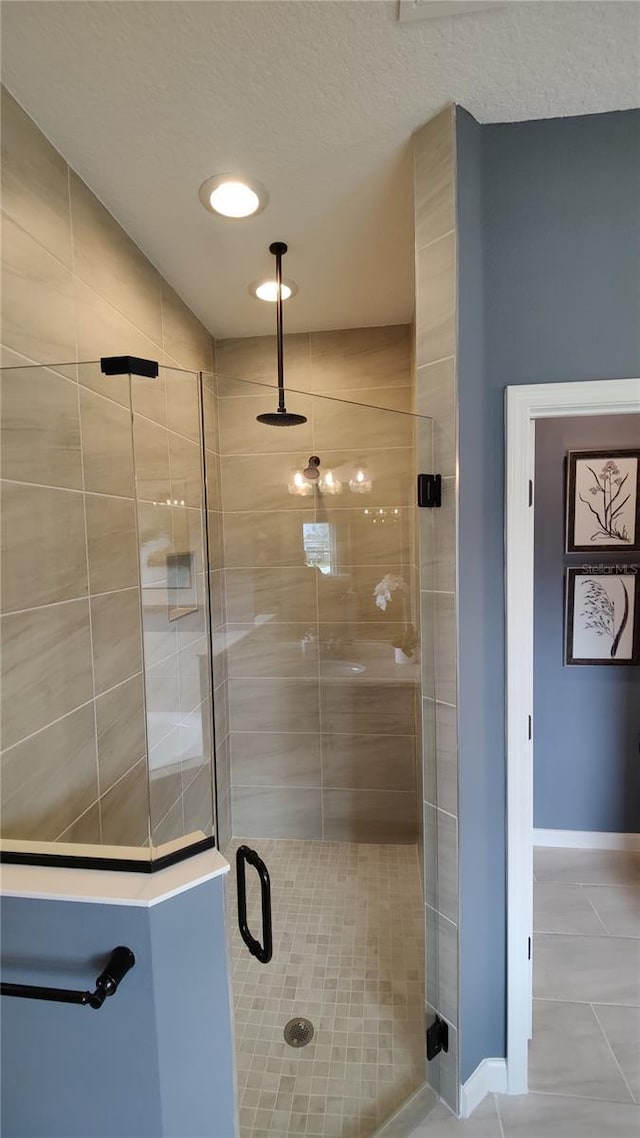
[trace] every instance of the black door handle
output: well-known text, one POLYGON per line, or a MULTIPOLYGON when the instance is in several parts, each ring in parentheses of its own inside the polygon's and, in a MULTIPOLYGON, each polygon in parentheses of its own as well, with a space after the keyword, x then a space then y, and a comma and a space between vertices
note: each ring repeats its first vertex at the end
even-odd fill
POLYGON ((272 925, 270 877, 266 865, 256 852, 246 845, 242 845, 236 851, 238 921, 241 935, 251 954, 266 965, 272 958, 272 925), (253 937, 249 929, 247 920, 245 863, 252 865, 260 876, 261 890, 263 935, 263 944, 253 937))

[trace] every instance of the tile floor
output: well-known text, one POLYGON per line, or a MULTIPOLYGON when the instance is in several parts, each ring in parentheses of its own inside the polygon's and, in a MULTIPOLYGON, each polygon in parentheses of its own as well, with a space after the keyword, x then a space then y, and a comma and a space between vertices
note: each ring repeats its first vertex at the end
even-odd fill
MULTIPOLYGON (((264 966, 250 956, 240 937, 235 916, 235 872, 229 875, 231 946, 241 1138, 300 1138, 307 1135, 328 1138, 369 1138, 424 1080, 424 921, 416 846, 259 839, 246 841, 267 863, 272 880, 274 953, 272 963, 264 966), (305 1048, 293 1049, 283 1041, 283 1025, 295 1015, 308 1017, 315 1025, 315 1037, 305 1048)), ((257 876, 247 868, 249 923, 255 936, 262 936, 257 876)), ((235 839, 225 853, 232 858, 240 841, 235 839)))
POLYGON ((598 1138, 637 1138, 640 1133, 640 858, 640 854, 544 848, 535 850, 534 919, 534 1034, 530 1049, 530 1093, 526 1096, 488 1096, 470 1120, 457 1120, 441 1105, 414 1131, 412 1138, 598 1138))

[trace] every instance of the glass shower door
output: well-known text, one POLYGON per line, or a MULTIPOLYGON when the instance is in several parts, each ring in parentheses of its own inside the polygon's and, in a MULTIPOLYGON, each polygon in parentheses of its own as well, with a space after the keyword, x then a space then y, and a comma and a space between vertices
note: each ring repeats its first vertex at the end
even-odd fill
MULTIPOLYGON (((235 928, 232 951, 241 1137, 314 1135, 369 1138, 425 1083, 423 831, 421 714, 423 675, 420 652, 431 630, 421 629, 415 464, 426 455, 431 422, 408 413, 291 391, 287 404, 308 421, 286 429, 257 422, 257 416, 274 408, 274 390, 243 381, 205 379, 208 415, 207 484, 215 488, 216 552, 224 601, 214 635, 217 665, 215 693, 218 791, 228 802, 227 855, 246 843, 270 868, 273 912, 273 958, 265 966, 248 954, 235 928)), ((258 878, 247 871, 248 925, 257 937, 261 928, 261 897, 258 878)))

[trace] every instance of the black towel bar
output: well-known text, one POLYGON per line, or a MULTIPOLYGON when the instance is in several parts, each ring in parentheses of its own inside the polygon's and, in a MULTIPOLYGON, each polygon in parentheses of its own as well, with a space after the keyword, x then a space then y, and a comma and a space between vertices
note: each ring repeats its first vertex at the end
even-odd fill
POLYGON ((113 950, 103 971, 97 978, 94 992, 54 988, 35 985, 17 984, 1 982, 0 987, 0 995, 83 1005, 98 1009, 102 1006, 106 998, 115 994, 121 981, 135 964, 135 956, 127 946, 118 946, 113 950))

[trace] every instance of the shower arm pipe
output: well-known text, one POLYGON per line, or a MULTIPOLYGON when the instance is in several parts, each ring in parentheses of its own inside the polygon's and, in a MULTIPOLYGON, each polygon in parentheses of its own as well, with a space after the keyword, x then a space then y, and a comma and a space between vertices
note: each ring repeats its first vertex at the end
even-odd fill
POLYGON ((287 245, 282 242, 275 242, 270 247, 270 251, 276 256, 276 281, 277 285, 276 316, 277 352, 278 398, 278 410, 286 413, 284 385, 284 360, 282 292, 282 257, 287 251, 287 245))

